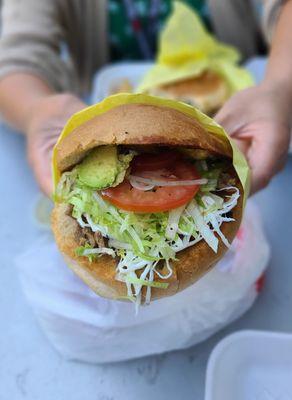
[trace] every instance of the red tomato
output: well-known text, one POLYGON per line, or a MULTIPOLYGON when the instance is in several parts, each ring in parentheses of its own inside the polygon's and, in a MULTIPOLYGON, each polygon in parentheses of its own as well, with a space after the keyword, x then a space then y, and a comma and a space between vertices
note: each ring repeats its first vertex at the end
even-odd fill
POLYGON ((139 171, 155 171, 161 169, 170 167, 180 159, 181 155, 177 152, 169 150, 170 151, 165 151, 158 154, 148 153, 141 154, 135 157, 131 164, 131 168, 133 174, 139 171))
MULTIPOLYGON (((102 197, 119 208, 129 211, 142 212, 159 212, 166 211, 177 208, 187 203, 192 199, 199 189, 199 185, 183 186, 167 186, 161 187, 157 186, 153 191, 143 191, 133 188, 127 179, 119 185, 102 191, 102 197)), ((150 176, 156 179, 173 181, 176 180, 191 180, 200 178, 194 166, 188 162, 182 161, 178 161, 173 167, 149 173, 145 172, 139 173, 139 176, 150 177, 150 176)))

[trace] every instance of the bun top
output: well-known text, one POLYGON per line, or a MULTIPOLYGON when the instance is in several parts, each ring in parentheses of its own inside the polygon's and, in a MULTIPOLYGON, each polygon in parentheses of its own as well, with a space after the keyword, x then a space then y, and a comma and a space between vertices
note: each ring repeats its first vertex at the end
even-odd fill
POLYGON ((207 150, 212 153, 232 158, 232 150, 230 144, 226 138, 217 136, 208 131, 194 118, 174 109, 169 107, 140 104, 125 104, 112 109, 91 119, 75 129, 67 136, 56 145, 56 160, 57 168, 61 173, 71 168, 77 164, 84 158, 88 151, 98 146, 105 145, 142 145, 180 146, 207 150))
POLYGON ((227 87, 226 81, 219 75, 211 71, 207 71, 197 77, 193 77, 179 81, 166 84, 159 88, 165 91, 169 92, 179 97, 186 96, 191 94, 195 96, 201 96, 211 94, 218 91, 223 87, 227 87))

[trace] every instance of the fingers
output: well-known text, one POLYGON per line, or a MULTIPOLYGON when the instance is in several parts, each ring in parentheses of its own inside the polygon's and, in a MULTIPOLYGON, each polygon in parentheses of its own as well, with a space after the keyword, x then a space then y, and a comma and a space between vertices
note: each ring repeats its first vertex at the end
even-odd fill
POLYGON ((248 161, 250 166, 252 175, 251 184, 251 194, 252 194, 266 187, 275 174, 281 170, 284 167, 287 155, 288 146, 289 142, 287 133, 284 128, 276 127, 277 131, 267 131, 265 135, 256 135, 252 138, 252 142, 247 154, 248 161))
POLYGON ((225 129, 228 134, 229 134, 232 132, 234 125, 234 118, 231 117, 228 107, 224 106, 219 111, 214 117, 214 120, 225 129))
POLYGON ((225 106, 223 106, 217 113, 214 117, 214 119, 215 121, 226 129, 227 129, 226 125, 228 122, 230 116, 229 115, 228 108, 225 106))
POLYGON ((58 94, 46 98, 39 102, 38 107, 35 111, 34 116, 27 133, 27 146, 28 158, 34 172, 37 181, 41 189, 47 196, 51 196, 53 191, 51 164, 52 150, 66 122, 71 115, 80 110, 86 106, 83 102, 73 95, 67 94, 58 94))
POLYGON ((275 174, 281 170, 285 164, 289 143, 289 130, 287 126, 268 120, 264 121, 262 120, 255 123, 245 124, 241 124, 240 117, 234 120, 227 110, 225 113, 224 107, 216 116, 218 123, 222 124, 226 131, 232 136, 240 150, 246 155, 250 166, 252 175, 251 180, 251 195, 266 187, 275 174))
POLYGON ((51 197, 53 193, 52 173, 51 168, 51 161, 53 145, 45 143, 41 143, 37 141, 28 143, 28 159, 34 172, 35 177, 43 193, 49 197, 51 197))
POLYGON ((218 113, 218 117, 217 122, 224 128, 226 132, 233 140, 236 144, 240 151, 246 156, 248 152, 252 142, 252 139, 249 134, 245 134, 245 128, 242 123, 241 124, 240 118, 235 119, 231 117, 227 116, 221 117, 218 113))
POLYGON ((275 95, 271 91, 259 86, 246 89, 232 96, 217 114, 215 118, 218 123, 223 126, 228 133, 237 143, 247 158, 251 168, 252 178, 251 192, 254 193, 265 187, 276 173, 283 168, 288 151, 290 138, 289 125, 290 127, 290 114, 281 100, 275 102, 275 95))
POLYGON ((239 149, 243 154, 247 155, 247 154, 249 150, 251 145, 251 141, 250 138, 246 137, 247 138, 243 138, 237 139, 236 137, 232 139, 236 144, 239 149))

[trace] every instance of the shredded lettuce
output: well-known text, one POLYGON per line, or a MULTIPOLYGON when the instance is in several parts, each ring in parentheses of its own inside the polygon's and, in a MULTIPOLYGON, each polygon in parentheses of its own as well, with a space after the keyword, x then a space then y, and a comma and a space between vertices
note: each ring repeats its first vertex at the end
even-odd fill
MULTIPOLYGON (((239 190, 235 187, 229 187, 218 190, 218 180, 223 167, 217 163, 211 166, 204 160, 199 160, 196 164, 201 176, 208 178, 208 184, 202 185, 196 196, 186 205, 168 212, 152 213, 136 213, 121 210, 103 199, 95 190, 85 185, 79 180, 75 170, 63 174, 57 189, 56 197, 60 200, 72 205, 72 215, 82 228, 89 228, 94 232, 100 232, 107 241, 107 247, 99 248, 93 248, 87 244, 76 249, 76 255, 87 257, 91 261, 104 254, 117 258, 117 279, 123 281, 127 288, 127 298, 135 299, 137 308, 141 302, 141 287, 146 286, 146 304, 151 300, 151 287, 166 288, 168 284, 155 281, 156 275, 163 279, 168 279, 172 274, 172 261, 176 260, 177 253, 203 240, 207 243, 214 252, 218 251, 219 239, 228 247, 228 241, 220 229, 222 223, 233 221, 232 216, 226 215, 236 206, 239 196, 239 190), (166 272, 162 273, 156 266, 164 263, 166 272), (224 197, 219 195, 220 190, 225 190, 224 197)), ((129 164, 132 154, 119 156, 122 163, 129 164)))
MULTIPOLYGON (((83 245, 85 246, 80 246, 75 249, 75 254, 78 256, 84 256, 84 254, 85 250, 92 249, 92 247, 88 244, 83 245)), ((86 257, 90 260, 88 261, 93 262, 95 260, 96 256, 97 255, 91 254, 86 255, 86 257)))
POLYGON ((136 300, 134 296, 120 296, 116 299, 119 300, 125 300, 130 301, 134 303, 136 302, 136 300))
POLYGON ((212 249, 216 253, 218 249, 218 240, 214 233, 205 220, 200 208, 197 204, 195 200, 192 200, 189 204, 186 211, 188 212, 191 217, 192 217, 195 228, 200 234, 202 237, 212 249))
POLYGON ((137 284, 143 286, 153 287, 163 289, 167 289, 169 285, 169 283, 153 281, 137 278, 136 278, 132 276, 127 276, 123 279, 120 279, 120 280, 129 282, 129 283, 133 284, 137 284))
POLYGON ((224 168, 224 163, 216 161, 212 161, 210 166, 206 161, 207 160, 201 160, 196 162, 196 169, 197 169, 199 173, 201 178, 205 178, 209 181, 208 182, 200 187, 200 192, 206 192, 215 191, 217 187, 218 183, 218 180, 221 173, 224 168))

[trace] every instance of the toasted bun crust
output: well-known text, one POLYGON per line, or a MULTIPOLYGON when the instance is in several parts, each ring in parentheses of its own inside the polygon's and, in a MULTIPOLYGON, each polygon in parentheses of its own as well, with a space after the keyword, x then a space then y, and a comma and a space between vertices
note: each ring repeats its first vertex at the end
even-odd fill
POLYGON ((202 111, 208 114, 214 113, 216 111, 222 106, 229 96, 230 92, 227 84, 222 77, 215 73, 210 71, 208 71, 197 77, 194 77, 176 82, 173 82, 151 90, 151 94, 173 99, 184 101, 197 107, 202 111))
MULTIPOLYGON (((69 205, 63 204, 57 204, 54 209, 52 215, 52 227, 58 247, 63 254, 70 268, 90 287, 99 295, 105 297, 112 299, 118 299, 127 295, 126 285, 116 280, 116 267, 118 260, 114 259, 110 256, 104 255, 92 262, 85 257, 80 257, 76 256, 75 250, 79 245, 79 241, 82 233, 80 227, 74 218, 70 215, 71 209, 69 205)), ((212 251, 205 241, 201 241, 195 245, 182 251, 177 254, 178 261, 172 263, 173 273, 169 279, 163 280, 156 275, 155 279, 157 281, 170 283, 167 289, 152 288, 151 300, 172 295, 186 288, 194 283, 214 266, 222 257, 227 250, 226 247, 219 238, 219 246, 217 254, 212 251)), ((235 221, 223 224, 221 230, 228 240, 232 242, 240 225, 242 213, 242 195, 237 205, 233 210, 232 214, 235 221)), ((237 187, 241 188, 239 181, 237 181, 237 187)), ((162 270, 161 273, 166 275, 167 271, 162 270)))
POLYGON ((117 145, 145 145, 149 144, 154 145, 191 147, 208 150, 212 153, 224 156, 231 157, 232 153, 230 144, 225 140, 208 132, 194 119, 176 110, 166 107, 160 107, 142 104, 129 104, 114 108, 109 111, 90 120, 74 130, 57 145, 56 150, 56 155, 57 167, 61 173, 71 168, 82 160, 88 151, 97 146, 114 144, 117 145))

